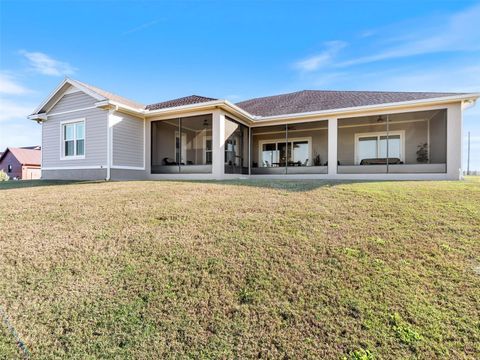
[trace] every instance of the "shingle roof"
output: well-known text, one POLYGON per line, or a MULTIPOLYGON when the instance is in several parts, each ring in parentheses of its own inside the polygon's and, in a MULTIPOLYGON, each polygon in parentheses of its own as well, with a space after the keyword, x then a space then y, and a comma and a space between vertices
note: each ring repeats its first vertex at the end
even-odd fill
POLYGON ((391 92, 369 91, 333 91, 311 90, 302 91, 279 95, 251 99, 237 103, 236 105, 253 115, 260 116, 269 116, 291 114, 354 107, 407 101, 458 95, 460 93, 416 92, 391 92))
MULTIPOLYGON (((271 96, 250 99, 237 103, 236 105, 247 112, 255 116, 270 116, 302 113, 326 110, 331 110, 356 107, 435 98, 448 96, 461 95, 465 93, 425 92, 396 92, 374 91, 341 91, 319 90, 303 90, 303 91, 271 96)), ((203 103, 218 100, 217 98, 192 95, 147 105, 136 102, 88 84, 76 80, 70 79, 79 84, 103 97, 137 109, 156 110, 203 103)))
POLYGON ((140 109, 144 109, 145 105, 137 102, 112 93, 91 85, 76 80, 73 81, 77 82, 83 86, 96 93, 106 98, 107 99, 120 103, 133 108, 140 109))
POLYGON ((9 150, 22 165, 36 165, 41 166, 41 152, 40 150, 24 148, 16 148, 10 147, 4 152, 0 158, 0 160, 6 155, 9 150))
POLYGON ((218 100, 218 99, 206 97, 195 95, 184 97, 170 100, 153 104, 147 105, 145 108, 148 110, 155 110, 173 107, 195 104, 200 103, 211 101, 218 100))

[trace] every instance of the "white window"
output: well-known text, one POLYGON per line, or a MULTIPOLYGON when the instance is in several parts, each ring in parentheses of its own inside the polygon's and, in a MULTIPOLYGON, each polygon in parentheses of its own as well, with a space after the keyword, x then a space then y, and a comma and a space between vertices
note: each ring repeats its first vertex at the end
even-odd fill
POLYGON ((85 154, 85 119, 75 120, 61 123, 62 139, 62 151, 61 158, 66 159, 84 158, 85 154))
POLYGON ((375 133, 369 133, 355 134, 355 164, 358 165, 362 163, 362 160, 383 159, 387 158, 392 159, 400 159, 400 161, 404 161, 404 131, 394 131, 389 133, 387 137, 387 132, 375 133), (387 144, 387 139, 388 138, 388 147, 387 144), (387 153, 387 147, 388 149, 388 156, 387 153))

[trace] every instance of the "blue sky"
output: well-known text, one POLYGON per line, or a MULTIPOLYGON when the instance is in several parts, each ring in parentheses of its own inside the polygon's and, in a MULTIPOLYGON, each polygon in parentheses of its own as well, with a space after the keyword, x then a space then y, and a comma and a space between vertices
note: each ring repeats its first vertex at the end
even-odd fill
MULTIPOLYGON (((40 127, 25 118, 66 75, 144 103, 149 103, 192 94, 228 99, 234 102, 249 98, 308 89, 480 92, 480 1, 387 1, 383 2, 257 1, 84 1, 0 1, 0 148, 40 144, 40 127)), ((471 168, 480 170, 480 104, 464 113, 464 132, 471 131, 472 141, 471 168)))

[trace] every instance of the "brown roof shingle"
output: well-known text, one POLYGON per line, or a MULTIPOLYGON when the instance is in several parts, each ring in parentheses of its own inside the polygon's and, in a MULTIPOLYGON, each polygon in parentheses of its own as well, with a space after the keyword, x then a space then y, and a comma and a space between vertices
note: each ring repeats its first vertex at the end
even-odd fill
POLYGON ((391 92, 369 91, 338 91, 316 90, 305 90, 302 91, 279 95, 251 99, 237 103, 236 105, 253 115, 260 116, 270 116, 290 114, 346 108, 371 105, 417 100, 456 95, 460 93, 419 92, 391 92))
POLYGON ((148 110, 156 110, 161 109, 181 106, 195 104, 200 103, 217 100, 216 98, 212 98, 195 95, 190 95, 190 96, 174 99, 166 101, 148 105, 145 108, 148 110))

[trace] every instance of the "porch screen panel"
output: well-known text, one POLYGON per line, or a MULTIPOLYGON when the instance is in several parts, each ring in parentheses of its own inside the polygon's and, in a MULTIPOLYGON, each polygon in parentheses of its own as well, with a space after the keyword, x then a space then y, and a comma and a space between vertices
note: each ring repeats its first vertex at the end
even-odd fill
POLYGON ((411 112, 392 114, 388 116, 388 123, 389 131, 387 147, 389 161, 388 172, 393 173, 437 173, 446 171, 446 112, 444 109, 435 110, 411 112))
POLYGON ((287 143, 289 155, 288 160, 287 174, 327 173, 328 151, 328 120, 305 123, 293 124, 288 124, 288 134, 287 143))
POLYGON ((226 117, 225 122, 225 142, 224 146, 225 150, 225 167, 224 172, 227 174, 248 174, 248 127, 247 127, 232 119, 226 117))
POLYGON ((252 134, 251 149, 252 160, 251 165, 251 171, 252 175, 271 174, 285 174, 291 149, 289 152, 286 136, 286 125, 280 125, 278 126, 270 126, 256 127, 251 129, 252 134))
MULTIPOLYGON (((388 148, 388 116, 384 114, 380 115, 352 118, 339 119, 337 132, 338 136, 337 143, 337 169, 338 173, 386 173, 389 160, 387 148, 388 148)), ((393 139, 391 141, 397 141, 393 139)))
POLYGON ((212 116, 208 114, 199 116, 181 118, 180 122, 181 134, 181 150, 180 173, 212 173, 212 116))
POLYGON ((159 174, 178 173, 181 160, 180 119, 171 119, 169 120, 155 121, 151 123, 151 174, 159 174))

